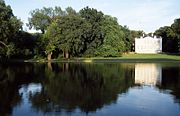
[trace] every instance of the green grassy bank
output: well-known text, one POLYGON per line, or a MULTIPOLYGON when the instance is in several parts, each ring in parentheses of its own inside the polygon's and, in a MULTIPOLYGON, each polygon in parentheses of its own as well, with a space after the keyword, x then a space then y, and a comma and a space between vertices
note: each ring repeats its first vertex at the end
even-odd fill
POLYGON ((120 58, 125 59, 145 59, 154 60, 152 59, 157 60, 161 60, 159 59, 164 60, 179 60, 180 62, 180 56, 175 55, 161 54, 126 54, 124 55, 120 58))
MULTIPOLYGON (((123 54, 122 57, 96 57, 86 58, 82 57, 78 58, 62 59, 54 59, 50 62, 175 62, 180 63, 180 56, 175 55, 159 54, 123 54)), ((47 62, 47 60, 42 59, 38 60, 34 60, 35 59, 31 60, 26 60, 23 62, 47 62)))
POLYGON ((101 62, 105 61, 114 62, 179 62, 180 64, 180 56, 175 55, 159 54, 125 54, 123 55, 121 56, 123 57, 106 57, 108 58, 101 57, 85 58, 76 58, 79 59, 84 60, 88 62, 88 61, 91 62, 91 61, 94 62, 101 62))

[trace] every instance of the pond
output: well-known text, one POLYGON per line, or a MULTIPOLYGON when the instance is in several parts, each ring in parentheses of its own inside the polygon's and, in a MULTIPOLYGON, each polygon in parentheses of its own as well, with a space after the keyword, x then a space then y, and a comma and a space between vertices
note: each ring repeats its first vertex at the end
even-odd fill
POLYGON ((45 116, 43 115, 51 116, 58 115, 67 116, 65 115, 82 116, 86 115, 93 116, 116 116, 120 115, 137 116, 180 116, 180 64, 176 63, 54 63, 50 64, 42 63, 12 63, 10 64, 0 64, 0 115, 3 116, 45 116))

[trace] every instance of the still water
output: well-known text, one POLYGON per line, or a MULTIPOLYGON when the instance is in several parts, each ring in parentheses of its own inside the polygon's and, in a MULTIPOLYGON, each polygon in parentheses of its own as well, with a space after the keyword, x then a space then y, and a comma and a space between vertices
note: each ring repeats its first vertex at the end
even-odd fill
POLYGON ((134 116, 180 116, 180 64, 174 63, 55 63, 51 64, 31 63, 14 63, 12 64, 0 64, 0 116, 45 116, 58 115, 67 116, 65 115, 82 116, 86 115, 93 116, 117 116, 121 115, 134 116))

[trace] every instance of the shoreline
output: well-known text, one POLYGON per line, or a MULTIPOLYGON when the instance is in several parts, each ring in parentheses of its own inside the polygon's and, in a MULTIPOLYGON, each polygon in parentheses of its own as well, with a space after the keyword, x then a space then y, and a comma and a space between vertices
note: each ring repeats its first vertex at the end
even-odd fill
POLYGON ((14 63, 16 62, 19 63, 17 62, 22 63, 49 63, 47 62, 56 63, 124 63, 122 62, 129 63, 180 63, 180 60, 168 59, 93 59, 86 58, 82 59, 60 59, 56 60, 58 59, 52 59, 51 61, 45 60, 40 59, 42 60, 11 60, 7 61, 10 62, 14 63))
POLYGON ((28 60, 20 59, 8 59, 10 60, 6 62, 28 62, 41 63, 50 62, 54 63, 58 62, 67 63, 88 63, 105 62, 109 63, 124 62, 129 63, 127 62, 134 63, 138 63, 145 62, 143 63, 154 62, 156 63, 161 62, 167 63, 166 62, 172 63, 170 62, 176 63, 180 63, 180 56, 173 55, 161 54, 127 54, 120 57, 88 57, 90 58, 82 57, 76 57, 67 59, 63 58, 57 59, 53 59, 49 61, 46 59, 26 59, 28 60))

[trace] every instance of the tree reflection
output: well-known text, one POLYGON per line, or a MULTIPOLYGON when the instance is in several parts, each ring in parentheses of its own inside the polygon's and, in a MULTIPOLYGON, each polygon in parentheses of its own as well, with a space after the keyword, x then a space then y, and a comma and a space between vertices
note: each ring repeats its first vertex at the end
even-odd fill
POLYGON ((43 88, 41 92, 42 93, 38 93, 31 97, 32 105, 37 111, 50 112, 59 112, 62 110, 69 112, 73 112, 77 107, 83 112, 87 113, 96 111, 96 110, 101 108, 105 105, 112 104, 110 103, 115 103, 117 99, 119 94, 127 91, 129 87, 133 85, 134 81, 132 75, 135 72, 130 73, 122 65, 108 64, 62 64, 56 65, 58 64, 52 64, 52 71, 46 68, 46 78, 43 82, 43 88), (125 75, 128 74, 128 76, 125 75))
POLYGON ((34 78, 37 73, 33 72, 38 69, 36 68, 37 69, 32 68, 35 66, 31 64, 26 64, 26 65, 19 63, 18 65, 14 64, 0 64, 0 100, 0 115, 4 116, 7 115, 11 115, 13 111, 13 108, 17 106, 17 105, 21 105, 22 100, 22 96, 23 95, 19 94, 19 89, 22 84, 27 84, 33 82, 38 82, 38 78, 34 78))

